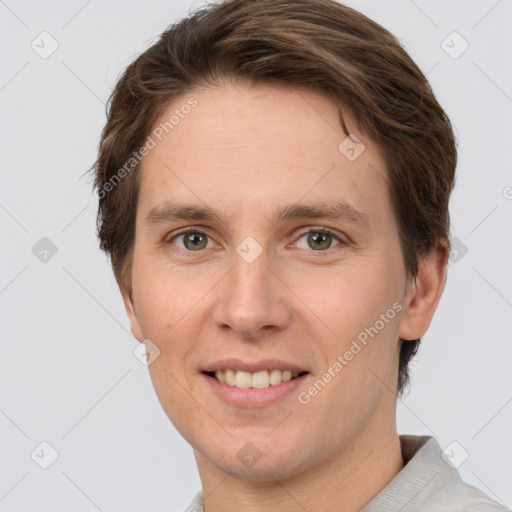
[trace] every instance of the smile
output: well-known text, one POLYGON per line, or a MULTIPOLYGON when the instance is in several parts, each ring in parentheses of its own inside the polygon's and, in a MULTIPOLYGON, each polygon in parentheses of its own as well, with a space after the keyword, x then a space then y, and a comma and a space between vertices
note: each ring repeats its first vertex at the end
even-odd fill
POLYGON ((286 382, 306 374, 307 372, 293 372, 289 370, 272 369, 253 372, 239 370, 227 369, 225 370, 218 370, 214 372, 204 372, 222 383, 232 387, 243 388, 250 388, 263 389, 281 384, 282 382, 286 382))

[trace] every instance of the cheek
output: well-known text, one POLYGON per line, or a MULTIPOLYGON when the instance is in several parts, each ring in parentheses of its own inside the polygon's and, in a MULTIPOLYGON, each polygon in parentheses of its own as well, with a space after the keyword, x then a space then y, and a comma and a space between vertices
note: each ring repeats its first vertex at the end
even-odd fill
POLYGON ((378 396, 386 386, 379 379, 392 386, 398 361, 397 354, 399 322, 403 311, 402 298, 402 282, 404 278, 383 263, 364 266, 361 271, 345 272, 341 271, 330 279, 323 294, 318 294, 316 299, 311 298, 309 305, 313 311, 318 311, 322 322, 318 324, 318 339, 322 340, 321 349, 325 356, 324 363, 325 367, 320 370, 330 382, 326 385, 332 390, 324 394, 332 394, 326 401, 332 400, 336 403, 346 405, 349 411, 363 403, 369 404, 368 400, 371 395, 378 396), (329 327, 330 333, 326 334, 325 325, 329 327))
POLYGON ((135 260, 133 273, 134 293, 137 304, 137 313, 147 338, 163 341, 170 336, 186 322, 187 317, 205 294, 204 280, 195 277, 183 278, 178 269, 168 268, 148 258, 135 260))
POLYGON ((402 300, 403 277, 390 265, 370 257, 361 264, 341 266, 337 269, 330 269, 322 273, 316 273, 296 278, 294 283, 293 288, 311 310, 318 313, 318 316, 331 331, 335 340, 346 340, 356 337, 359 333, 372 326, 384 315, 386 329, 382 329, 381 321, 377 327, 381 330, 389 331, 399 311, 400 307, 395 304, 402 300))
POLYGON ((332 315, 332 325, 337 335, 335 341, 324 343, 322 348, 326 358, 326 362, 312 388, 302 390, 311 396, 311 407, 321 419, 327 436, 349 435, 359 431, 372 416, 384 397, 391 399, 397 376, 398 356, 397 349, 399 312, 400 304, 396 302, 383 309, 377 299, 369 299, 363 304, 349 303, 344 311, 338 311, 337 316, 332 315))
POLYGON ((137 315, 145 338, 150 339, 160 350, 158 357, 149 367, 154 386, 162 405, 167 404, 164 409, 173 414, 172 422, 179 421, 180 414, 186 414, 185 410, 176 410, 186 406, 190 397, 183 394, 183 387, 190 389, 194 384, 195 367, 190 366, 194 360, 193 355, 200 349, 201 331, 207 323, 208 304, 211 299, 207 294, 218 279, 217 274, 211 276, 192 273, 189 268, 186 275, 178 268, 170 268, 149 260, 145 261, 141 259, 134 268, 134 290, 138 300, 137 315))
POLYGON ((195 445, 198 441, 194 439, 194 430, 201 430, 202 426, 208 422, 207 416, 194 398, 195 394, 194 390, 190 388, 190 383, 186 380, 186 375, 181 372, 181 366, 179 363, 172 367, 172 361, 178 358, 170 356, 170 353, 164 351, 149 367, 149 371, 152 383, 157 397, 164 411, 171 422, 175 427, 188 442, 195 445), (190 428, 196 423, 196 429, 190 428))

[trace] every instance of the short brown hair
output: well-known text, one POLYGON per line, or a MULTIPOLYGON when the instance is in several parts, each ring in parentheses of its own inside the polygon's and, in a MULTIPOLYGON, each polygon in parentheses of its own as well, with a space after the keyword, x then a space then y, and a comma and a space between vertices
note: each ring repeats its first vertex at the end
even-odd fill
MULTIPOLYGON (((91 169, 95 171, 94 185, 99 199, 97 230, 101 248, 110 256, 114 273, 119 285, 131 291, 131 272, 139 181, 138 164, 126 171, 126 164, 143 144, 163 110, 176 98, 199 86, 219 85, 223 79, 242 80, 255 84, 282 84, 293 87, 306 87, 325 94, 337 102, 342 128, 348 137, 342 109, 352 112, 364 134, 377 144, 384 158, 390 195, 399 230, 401 249, 408 279, 417 275, 419 258, 427 254, 443 240, 449 249, 449 197, 453 187, 457 157, 456 144, 450 121, 436 99, 426 78, 392 34, 362 14, 333 0, 227 0, 203 7, 166 29, 158 40, 126 68, 112 92, 107 108, 107 122, 102 132, 97 160, 91 169)), ((401 341, 397 390, 400 395, 409 381, 408 364, 419 347, 419 340, 401 341)))

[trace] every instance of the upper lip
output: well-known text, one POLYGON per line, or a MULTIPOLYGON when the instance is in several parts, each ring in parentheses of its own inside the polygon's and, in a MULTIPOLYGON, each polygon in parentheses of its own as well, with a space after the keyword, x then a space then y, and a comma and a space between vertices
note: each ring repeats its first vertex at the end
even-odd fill
POLYGON ((204 372, 214 372, 218 370, 225 370, 229 369, 238 371, 239 370, 253 373, 259 371, 277 369, 285 371, 288 370, 294 372, 306 372, 308 370, 301 366, 283 360, 273 359, 265 359, 253 362, 244 361, 239 359, 229 358, 231 359, 226 359, 218 360, 210 364, 206 365, 203 369, 204 372))

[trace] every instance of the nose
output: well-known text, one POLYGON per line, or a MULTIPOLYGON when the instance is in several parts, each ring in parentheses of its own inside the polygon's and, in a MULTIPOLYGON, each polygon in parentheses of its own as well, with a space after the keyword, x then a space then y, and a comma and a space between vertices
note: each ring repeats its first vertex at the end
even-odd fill
POLYGON ((259 340, 268 335, 273 331, 284 329, 289 323, 291 317, 290 302, 290 295, 275 265, 271 264, 264 251, 257 259, 251 262, 246 261, 235 252, 231 270, 222 281, 217 289, 218 295, 213 315, 214 324, 225 331, 231 330, 237 334, 237 338, 251 341, 259 340))

